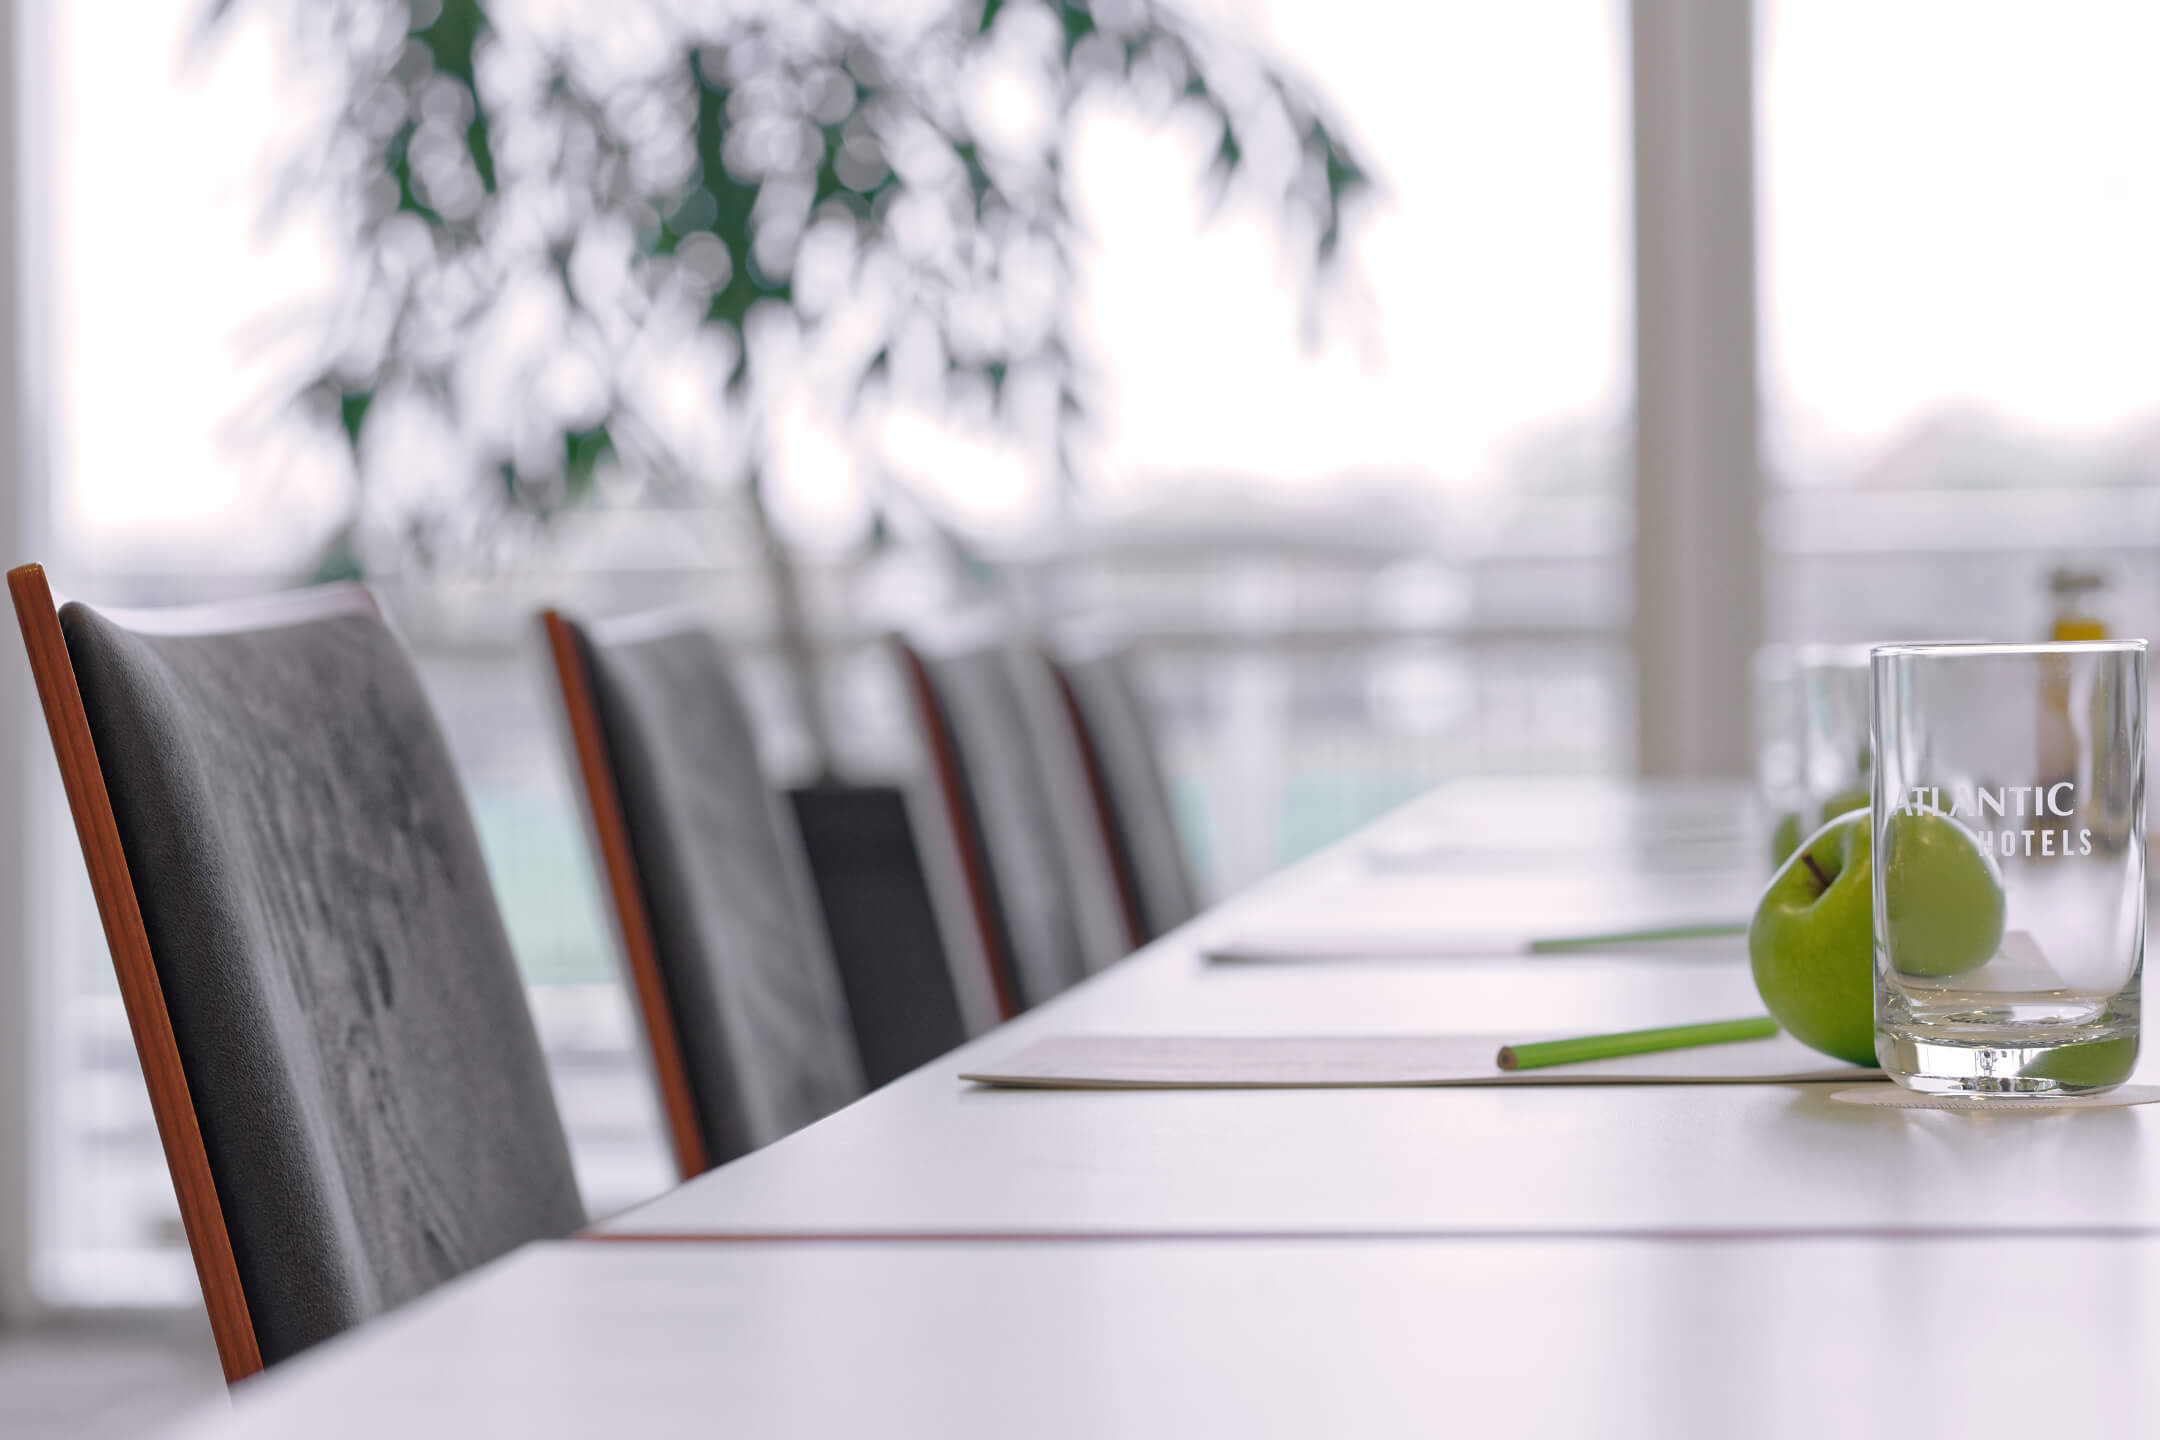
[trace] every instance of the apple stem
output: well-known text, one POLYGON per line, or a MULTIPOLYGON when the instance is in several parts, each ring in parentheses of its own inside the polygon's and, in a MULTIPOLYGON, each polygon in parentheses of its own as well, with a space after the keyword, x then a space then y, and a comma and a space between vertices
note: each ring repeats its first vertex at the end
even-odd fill
POLYGON ((1826 892, 1832 882, 1819 867, 1811 854, 1803 852, 1801 857, 1804 865, 1826 892))

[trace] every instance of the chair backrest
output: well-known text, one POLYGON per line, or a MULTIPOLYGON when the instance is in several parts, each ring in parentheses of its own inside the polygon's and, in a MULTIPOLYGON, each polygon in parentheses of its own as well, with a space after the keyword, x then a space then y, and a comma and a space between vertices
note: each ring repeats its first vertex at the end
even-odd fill
POLYGON ((1162 770, 1156 739, 1130 672, 1130 658, 1122 649, 1095 646, 1048 657, 1079 745, 1098 834, 1109 863, 1132 946, 1143 945, 1191 919, 1200 910, 1198 894, 1162 770))
POLYGON ((1031 694, 1024 659, 1002 633, 980 632, 934 644, 898 641, 936 777, 944 791, 983 933, 983 949, 999 973, 1000 997, 1008 1015, 1042 1003, 1083 978, 1109 957, 1097 954, 1093 908, 1108 911, 1109 899, 1091 892, 1108 881, 1072 844, 1074 812, 1080 804, 1072 757, 1052 751, 1057 736, 1043 723, 1046 697, 1031 694))
POLYGON ((549 610, 542 618, 564 699, 568 728, 681 1169, 688 1175, 740 1156, 840 1107, 862 1093, 862 1078, 849 1015, 807 879, 800 844, 760 766, 755 738, 718 639, 691 618, 671 613, 583 626, 549 610))
POLYGON ((363 589, 345 586, 206 609, 121 615, 70 604, 56 612, 41 569, 11 571, 9 581, 228 1378, 271 1364, 532 1239, 559 1238, 585 1223, 571 1162, 534 1026, 457 776, 416 672, 363 589))
POLYGON ((976 959, 974 977, 962 973, 972 960, 955 941, 932 871, 921 810, 908 785, 831 781, 793 787, 787 792, 851 1016, 865 1083, 872 1088, 886 1084, 964 1044, 969 1034, 962 988, 971 977, 986 980, 976 959))

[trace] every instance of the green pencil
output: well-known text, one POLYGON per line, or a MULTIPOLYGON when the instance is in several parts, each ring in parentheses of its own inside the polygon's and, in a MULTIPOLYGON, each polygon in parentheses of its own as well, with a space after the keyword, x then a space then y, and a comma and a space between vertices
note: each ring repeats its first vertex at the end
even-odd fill
POLYGON ((1726 921, 1689 924, 1668 927, 1572 936, 1539 938, 1530 941, 1528 948, 1531 953, 1553 953, 1618 945, 1745 935, 1750 927, 1747 921, 1726 921))
POLYGON ((1641 1030, 1501 1047, 1496 1060, 1502 1070, 1519 1070, 1725 1042, 1769 1038, 1779 1032, 1776 1022, 1768 1016, 1641 1030))

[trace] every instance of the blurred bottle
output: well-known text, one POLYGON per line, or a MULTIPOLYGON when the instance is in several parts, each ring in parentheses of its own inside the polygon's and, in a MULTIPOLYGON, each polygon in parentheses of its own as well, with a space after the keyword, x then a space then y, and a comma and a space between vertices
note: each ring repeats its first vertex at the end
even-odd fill
POLYGON ((2107 626, 2102 617, 2107 577, 2098 570, 2060 565, 2049 574, 2048 584, 2051 600, 2051 622, 2049 639, 2057 642, 2105 640, 2108 636, 2107 626))

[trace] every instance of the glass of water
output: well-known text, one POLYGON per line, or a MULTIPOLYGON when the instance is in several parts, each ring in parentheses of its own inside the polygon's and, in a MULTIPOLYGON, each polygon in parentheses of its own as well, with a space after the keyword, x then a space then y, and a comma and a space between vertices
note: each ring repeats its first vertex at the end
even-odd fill
POLYGON ((1920 1092, 2010 1096, 2091 1093, 2127 1079, 2137 1060, 2146 899, 2143 810, 2144 641, 2029 644, 1886 645, 1873 650, 1873 853, 1877 1055, 1893 1079, 1920 1092))

